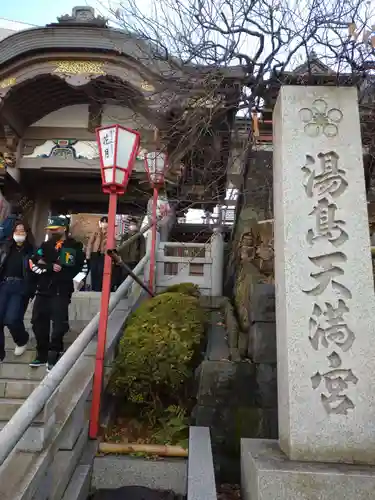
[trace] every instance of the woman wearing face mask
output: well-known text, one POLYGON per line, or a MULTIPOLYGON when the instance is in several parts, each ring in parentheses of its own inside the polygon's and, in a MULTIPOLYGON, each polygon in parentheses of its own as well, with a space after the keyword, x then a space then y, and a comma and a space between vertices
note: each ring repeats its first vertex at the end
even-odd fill
POLYGON ((21 222, 16 222, 14 228, 12 239, 4 243, 0 248, 0 362, 4 360, 5 356, 5 349, 4 326, 7 326, 11 334, 16 345, 14 356, 20 356, 26 351, 29 337, 24 325, 24 315, 30 295, 30 282, 29 259, 33 252, 33 247, 30 241, 32 237, 27 230, 25 224, 21 222))
POLYGON ((92 234, 88 243, 86 251, 86 257, 91 273, 91 285, 92 291, 102 291, 102 283, 104 267, 104 260, 107 242, 108 217, 104 216, 99 220, 99 229, 92 234))

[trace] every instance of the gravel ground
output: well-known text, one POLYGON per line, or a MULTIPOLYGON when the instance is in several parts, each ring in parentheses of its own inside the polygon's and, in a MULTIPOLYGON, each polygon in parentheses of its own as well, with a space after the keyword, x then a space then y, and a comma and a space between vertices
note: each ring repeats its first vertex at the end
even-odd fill
POLYGON ((171 492, 162 492, 139 486, 129 486, 116 489, 107 489, 99 490, 87 500, 183 500, 183 497, 175 494, 171 492))

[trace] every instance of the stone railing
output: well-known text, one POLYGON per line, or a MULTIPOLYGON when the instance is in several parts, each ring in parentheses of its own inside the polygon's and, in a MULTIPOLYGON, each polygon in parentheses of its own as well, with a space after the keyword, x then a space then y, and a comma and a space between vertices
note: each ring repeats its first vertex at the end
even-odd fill
POLYGON ((197 243, 161 242, 156 255, 156 290, 160 291, 170 286, 184 282, 191 282, 198 285, 203 295, 218 296, 222 296, 223 278, 224 254, 224 244, 223 237, 220 231, 214 231, 209 243, 197 243))

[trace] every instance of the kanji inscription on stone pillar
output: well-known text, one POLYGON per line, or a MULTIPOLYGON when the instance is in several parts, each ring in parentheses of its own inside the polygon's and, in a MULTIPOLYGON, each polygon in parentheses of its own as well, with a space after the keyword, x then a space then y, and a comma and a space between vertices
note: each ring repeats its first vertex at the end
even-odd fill
POLYGON ((356 88, 286 86, 281 89, 274 112, 274 205, 276 310, 277 331, 280 447, 293 460, 375 464, 375 385, 373 379, 375 372, 375 307, 367 209, 357 95, 356 88))

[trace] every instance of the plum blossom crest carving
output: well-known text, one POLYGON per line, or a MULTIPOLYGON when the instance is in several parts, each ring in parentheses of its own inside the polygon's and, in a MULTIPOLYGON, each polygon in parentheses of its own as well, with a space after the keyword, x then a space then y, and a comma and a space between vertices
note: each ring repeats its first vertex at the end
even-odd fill
POLYGON ((342 121, 343 115, 342 111, 336 108, 330 108, 325 100, 321 98, 313 100, 311 108, 301 108, 299 112, 300 119, 304 125, 304 132, 309 136, 314 138, 323 134, 326 138, 335 137, 338 133, 339 129, 338 127, 340 122, 342 121))

